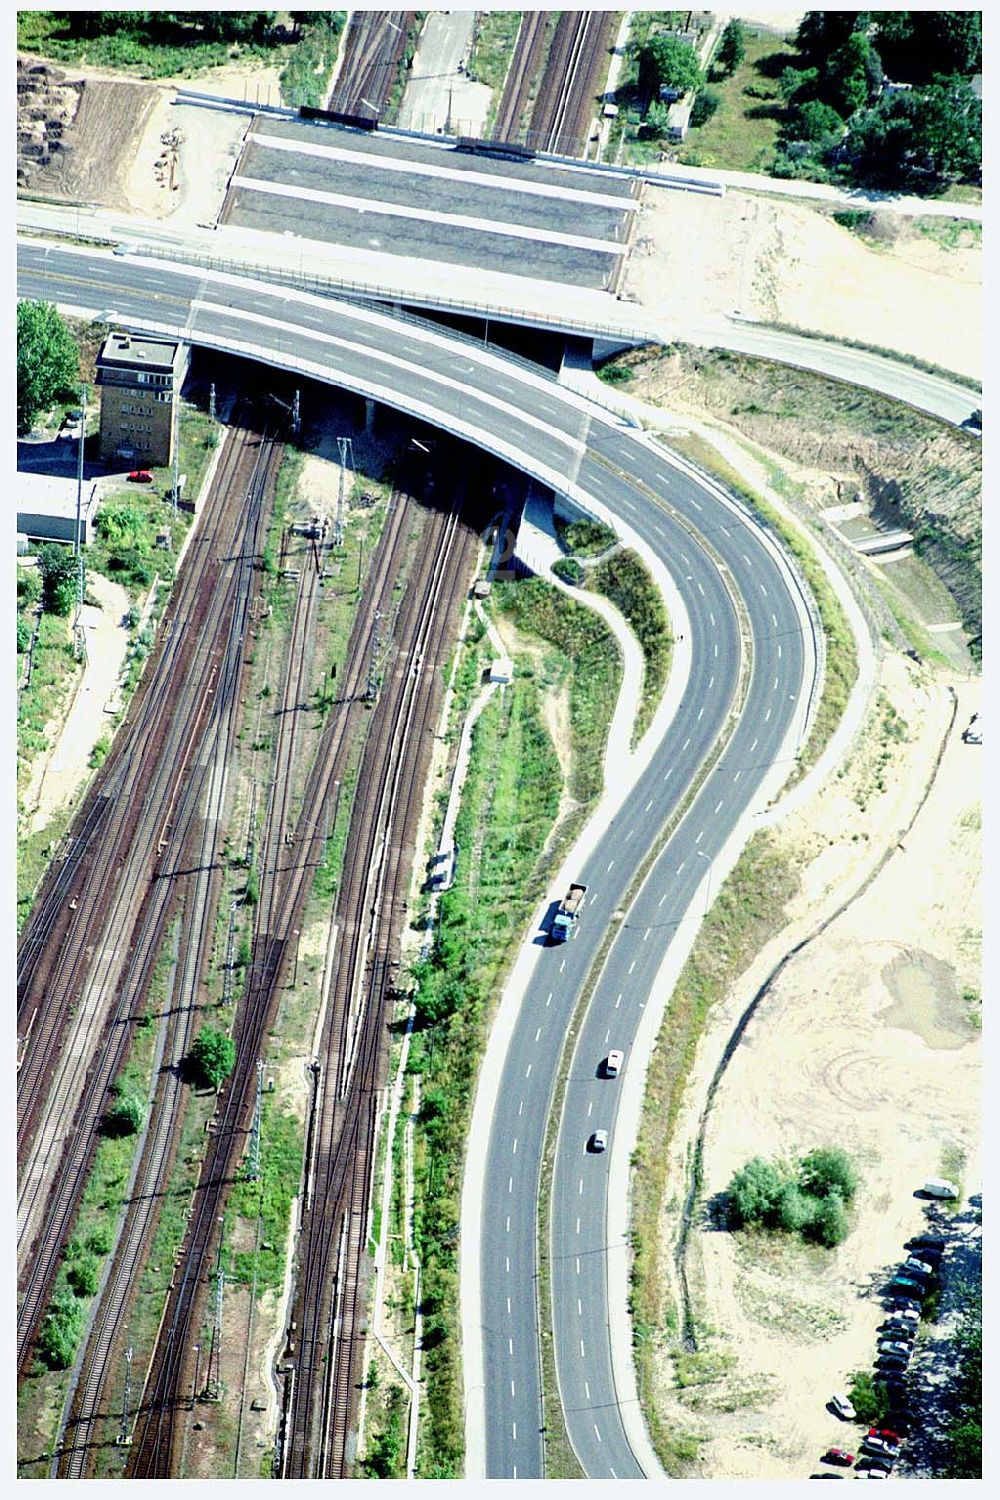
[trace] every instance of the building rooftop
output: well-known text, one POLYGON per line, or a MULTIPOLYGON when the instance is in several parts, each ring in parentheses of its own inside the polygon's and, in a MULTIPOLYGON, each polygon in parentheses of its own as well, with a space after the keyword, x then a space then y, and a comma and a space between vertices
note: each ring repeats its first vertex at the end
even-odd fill
POLYGON ((99 354, 97 362, 98 368, 105 365, 120 368, 156 369, 165 372, 171 372, 177 363, 182 346, 178 340, 133 334, 123 331, 114 331, 107 338, 99 354))
MULTIPOLYGON (((77 481, 75 477, 70 477, 17 470, 17 512, 39 515, 76 519, 77 481)), ((97 486, 95 481, 84 479, 82 494, 82 510, 84 515, 88 514, 94 499, 97 486)))

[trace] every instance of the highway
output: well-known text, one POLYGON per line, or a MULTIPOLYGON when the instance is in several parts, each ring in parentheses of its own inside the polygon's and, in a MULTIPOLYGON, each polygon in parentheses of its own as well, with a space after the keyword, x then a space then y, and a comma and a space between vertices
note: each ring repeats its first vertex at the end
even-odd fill
POLYGON ((118 322, 180 334, 198 344, 246 352, 375 398, 469 438, 552 486, 611 510, 664 560, 680 589, 689 617, 694 663, 679 710, 664 741, 580 876, 590 888, 579 932, 564 948, 537 947, 538 966, 509 1054, 489 1143, 481 1226, 483 1408, 488 1414, 486 1471, 492 1478, 542 1474, 535 1268, 538 1155, 568 1016, 623 892, 714 742, 733 705, 741 668, 748 669, 745 709, 731 740, 664 850, 617 935, 577 1046, 563 1114, 555 1171, 552 1252, 556 1358, 569 1431, 582 1465, 592 1477, 640 1475, 616 1405, 606 1278, 608 1160, 583 1150, 591 1129, 615 1129, 615 1101, 629 1082, 629 1050, 651 983, 681 914, 715 856, 802 725, 811 651, 795 586, 753 525, 615 418, 537 372, 464 340, 363 308, 158 261, 21 241, 18 248, 18 293, 94 314, 114 310, 118 322), (594 1076, 609 1045, 627 1051, 623 1076, 615 1082, 594 1076), (742 640, 720 562, 741 599, 752 643, 742 640))

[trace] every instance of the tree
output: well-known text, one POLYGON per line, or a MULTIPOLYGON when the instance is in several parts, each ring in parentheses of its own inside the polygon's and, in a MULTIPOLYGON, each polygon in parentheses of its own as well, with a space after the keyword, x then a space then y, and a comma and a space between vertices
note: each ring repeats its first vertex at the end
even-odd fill
POLYGON ((823 94, 827 101, 844 117, 848 117, 867 104, 869 97, 869 81, 871 45, 865 33, 854 31, 841 46, 829 54, 823 72, 823 94))
POLYGON ((661 87, 676 89, 680 95, 699 85, 702 80, 702 74, 693 47, 688 43, 663 32, 652 37, 639 55, 639 89, 648 97, 656 95, 661 87))
POLYGON ((71 548, 58 543, 46 543, 38 548, 37 556, 42 582, 42 599, 44 609, 53 615, 66 616, 70 614, 76 601, 78 585, 78 562, 71 548))
POLYGON ((84 1313, 81 1304, 69 1289, 65 1288, 54 1296, 40 1328, 38 1346, 42 1361, 51 1370, 67 1369, 72 1363, 83 1325, 84 1313))
POLYGON ((745 1166, 734 1174, 727 1191, 732 1214, 737 1224, 768 1223, 774 1220, 786 1180, 777 1167, 761 1158, 753 1158, 745 1166))
POLYGON ((956 177, 975 182, 981 178, 982 128, 982 103, 965 81, 954 77, 937 81, 929 87, 884 95, 875 106, 853 119, 844 145, 858 183, 885 188, 927 188, 956 177))
POLYGON ((802 1192, 794 1181, 789 1180, 784 1183, 772 1213, 776 1226, 785 1232, 798 1234, 803 1231, 814 1212, 814 1206, 810 1199, 802 1192))
POLYGON ((843 1201, 849 1203, 854 1197, 858 1184, 857 1175, 846 1152, 836 1147, 819 1147, 808 1153, 800 1162, 799 1184, 803 1191, 819 1198, 825 1198, 837 1192, 843 1201))
POLYGON ((831 11, 827 12, 807 12, 800 23, 796 38, 799 51, 809 61, 822 66, 831 52, 845 42, 856 31, 866 32, 871 22, 871 12, 850 12, 831 11))
POLYGON ((660 139, 666 134, 669 123, 669 106, 655 98, 648 106, 639 130, 639 139, 660 139))
POLYGON ((976 10, 960 12, 935 10, 888 12, 878 16, 878 46, 892 79, 916 84, 929 81, 935 74, 957 73, 967 77, 979 71, 982 65, 982 31, 981 12, 976 10))
POLYGON ((195 1084, 218 1089, 225 1078, 231 1074, 235 1066, 236 1054, 235 1044, 229 1036, 210 1027, 203 1027, 195 1040, 188 1055, 188 1073, 195 1084))
POLYGON ((93 1251, 78 1246, 72 1256, 67 1259, 67 1280, 76 1297, 89 1297, 96 1293, 99 1281, 99 1261, 93 1251))
POLYGON ((715 58, 715 63, 721 74, 729 76, 744 62, 746 52, 744 27, 742 21, 735 17, 728 21, 724 29, 715 58))
POLYGON ((17 309, 17 351, 18 425, 20 431, 28 431, 39 413, 47 409, 59 396, 71 394, 79 372, 79 355, 75 342, 53 304, 20 300, 17 309))
POLYGON ((818 86, 819 72, 818 68, 800 69, 786 67, 779 77, 778 86, 785 104, 789 105, 794 101, 798 102, 815 97, 818 86))

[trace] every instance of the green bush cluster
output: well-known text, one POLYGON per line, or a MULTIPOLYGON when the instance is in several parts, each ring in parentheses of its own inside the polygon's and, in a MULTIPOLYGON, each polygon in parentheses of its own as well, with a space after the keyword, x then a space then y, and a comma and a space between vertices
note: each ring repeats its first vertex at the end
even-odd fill
POLYGON ((585 572, 579 561, 574 557, 559 558, 552 566, 552 573, 565 583, 575 586, 582 584, 585 577, 585 572))
POLYGON ((597 566, 591 574, 591 586, 608 597, 621 611, 637 638, 643 652, 645 668, 641 704, 635 729, 637 739, 650 722, 665 685, 670 663, 672 638, 662 596, 650 572, 637 554, 630 550, 621 550, 597 566))
POLYGON ((144 1101, 138 1094, 130 1092, 118 1092, 115 1102, 103 1117, 102 1126, 104 1134, 111 1137, 122 1137, 137 1134, 142 1128, 145 1114, 144 1101))
POLYGON ((583 556, 597 555, 606 550, 617 541, 617 536, 613 528, 601 522, 585 519, 581 519, 562 526, 557 521, 557 528, 562 542, 569 552, 583 556))
POLYGON ((324 106, 346 16, 345 12, 317 12, 315 21, 305 27, 301 39, 294 48, 279 78, 282 102, 298 106, 303 105, 320 108, 324 106))
POLYGON ((236 1055, 235 1043, 228 1035, 206 1025, 199 1032, 187 1057, 187 1074, 195 1085, 218 1089, 226 1077, 230 1075, 235 1067, 236 1055))
POLYGON ((405 1478, 405 1393, 399 1385, 393 1384, 389 1389, 379 1423, 373 1437, 369 1439, 365 1456, 360 1465, 365 1477, 388 1479, 405 1478))
POLYGON ((837 1147, 819 1147, 804 1156, 796 1166, 754 1158, 733 1175, 727 1191, 730 1221, 736 1228, 751 1225, 798 1235, 827 1247, 834 1247, 846 1237, 849 1227, 847 1208, 855 1196, 859 1181, 847 1153, 837 1147))
POLYGON ((42 1322, 38 1342, 39 1354, 44 1365, 51 1370, 67 1369, 72 1364, 84 1324, 84 1309, 78 1299, 68 1287, 55 1294, 42 1322))

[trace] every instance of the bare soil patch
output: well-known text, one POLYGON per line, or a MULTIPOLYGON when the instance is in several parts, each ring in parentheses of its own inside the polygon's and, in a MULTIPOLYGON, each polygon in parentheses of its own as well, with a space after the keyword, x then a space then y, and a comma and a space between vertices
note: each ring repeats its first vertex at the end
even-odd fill
POLYGON ((828 211, 731 190, 721 198, 647 189, 637 233, 649 251, 630 256, 625 288, 657 316, 712 320, 736 310, 747 317, 790 324, 805 331, 858 340, 917 356, 969 376, 981 378, 982 258, 978 243, 949 248, 922 234, 919 226, 885 212, 874 217, 885 229, 865 240, 835 222, 828 211))
POLYGON ((680 1390, 666 1361, 659 1404, 668 1421, 702 1438, 696 1472, 707 1478, 805 1478, 830 1444, 856 1449, 859 1433, 832 1418, 824 1404, 854 1369, 870 1367, 881 1317, 879 1288, 903 1255, 903 1242, 924 1226, 928 1206, 913 1195, 927 1175, 941 1175, 946 1161, 962 1162, 965 1197, 979 1190, 981 1050, 977 1016, 981 961, 979 789, 979 751, 962 743, 959 732, 978 703, 978 685, 954 682, 960 700, 953 728, 948 685, 893 655, 885 659, 876 712, 844 771, 778 833, 801 878, 790 922, 735 985, 703 1041, 672 1156, 677 1191, 664 1216, 662 1254, 672 1256, 684 1168, 708 1078, 736 1018, 780 956, 854 892, 888 850, 892 855, 864 892, 787 966, 763 999, 720 1085, 704 1140, 702 1209, 691 1238, 687 1265, 700 1329, 695 1381, 680 1390), (760 1234, 731 1234, 719 1228, 717 1204, 733 1172, 752 1155, 790 1158, 828 1142, 850 1150, 862 1178, 850 1234, 832 1253, 760 1234), (906 737, 885 754, 886 704, 905 720, 906 737), (929 794, 910 831, 902 835, 930 780, 929 794), (946 735, 940 769, 933 766, 946 735))

